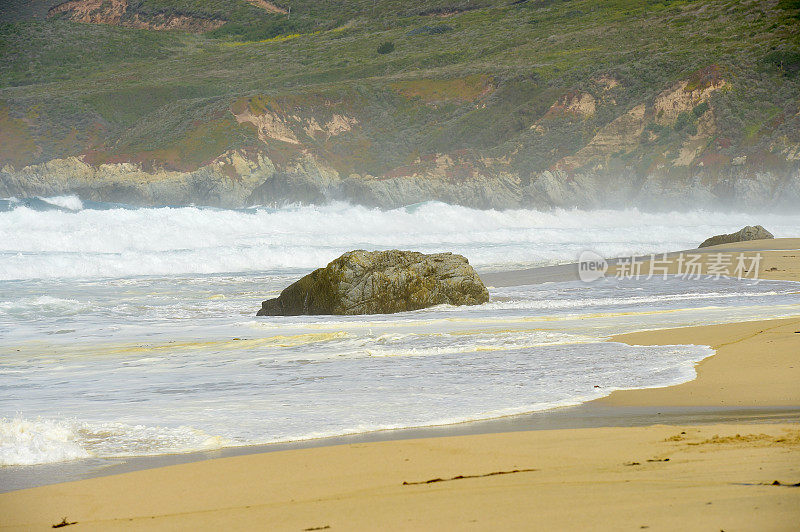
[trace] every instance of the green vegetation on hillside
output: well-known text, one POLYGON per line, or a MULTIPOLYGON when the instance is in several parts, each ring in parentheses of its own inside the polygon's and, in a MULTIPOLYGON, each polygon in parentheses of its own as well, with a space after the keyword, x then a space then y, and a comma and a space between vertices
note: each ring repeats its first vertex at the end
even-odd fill
POLYGON ((682 112, 670 123, 649 114, 638 147, 613 153, 608 161, 644 172, 675 167, 691 141, 696 154, 689 165, 725 165, 741 154, 755 165, 787 166, 786 148, 800 144, 800 45, 796 30, 800 7, 795 1, 681 0, 503 0, 426 0, 414 3, 397 0, 280 0, 269 10, 244 0, 130 0, 126 17, 185 16, 222 21, 217 28, 200 34, 74 22, 62 14, 50 18, 17 4, 0 27, 0 110, 8 116, 0 125, 12 124, 34 143, 12 158, 0 151, 1 161, 18 165, 89 152, 96 161, 128 160, 174 168, 194 169, 230 149, 260 150, 285 161, 308 149, 340 171, 389 176, 436 153, 458 153, 461 158, 501 160, 524 175, 546 169, 579 151, 613 121, 641 103, 651 108, 656 97, 676 83, 712 68, 726 83, 705 101, 682 112), (268 96, 295 133, 296 142, 263 137, 251 123, 235 121, 231 108, 237 101, 259 95, 268 96), (552 108, 559 98, 571 93, 591 95, 592 113, 552 108), (355 126, 328 131, 322 122, 344 116, 355 126), (321 124, 319 131, 308 125, 311 118, 321 124))

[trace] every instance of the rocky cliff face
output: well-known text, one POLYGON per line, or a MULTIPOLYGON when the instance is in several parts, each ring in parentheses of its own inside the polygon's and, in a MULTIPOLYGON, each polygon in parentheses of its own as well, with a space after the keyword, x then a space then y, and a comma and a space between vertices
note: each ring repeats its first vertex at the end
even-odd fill
POLYGON ((99 24, 116 25, 133 28, 155 30, 174 30, 190 32, 201 32, 213 30, 223 25, 226 21, 215 18, 204 18, 183 14, 173 14, 159 13, 149 16, 129 11, 129 0, 68 0, 49 9, 48 17, 65 17, 72 21, 90 24, 99 24))
MULTIPOLYGON (((262 204, 321 203, 338 200, 386 209, 432 200, 484 209, 573 207, 586 208, 636 206, 646 209, 796 209, 800 201, 800 117, 796 101, 773 106, 770 121, 760 112, 751 113, 749 130, 730 111, 741 105, 724 68, 713 64, 642 96, 608 73, 592 77, 585 90, 541 89, 526 78, 501 80, 487 75, 399 81, 377 87, 275 95, 258 94, 197 104, 192 122, 166 105, 121 132, 111 132, 101 120, 82 133, 74 129, 56 143, 35 108, 23 116, 0 104, 0 178, 0 196, 40 196, 76 194, 85 199, 146 205, 197 204, 235 208, 262 204)), ((123 16, 128 3, 72 0, 57 7, 71 16, 123 16)))
POLYGON ((86 200, 128 203, 138 205, 161 205, 198 204, 233 208, 248 205, 255 190, 275 176, 275 169, 268 157, 258 157, 253 160, 247 159, 237 152, 222 155, 213 162, 194 171, 186 172, 164 170, 146 171, 139 165, 131 163, 90 165, 78 157, 52 160, 46 163, 26 167, 19 171, 15 171, 9 167, 0 170, 0 196, 37 196, 75 194, 86 200))
POLYGON ((292 167, 278 169, 268 157, 261 155, 251 158, 239 152, 231 152, 194 171, 145 171, 139 165, 128 163, 93 166, 76 157, 25 167, 18 171, 8 166, 0 170, 0 197, 45 196, 75 194, 84 199, 140 205, 166 205, 195 204, 234 208, 256 205, 278 205, 294 203, 322 204, 336 200, 382 208, 392 208, 432 200, 482 209, 577 207, 586 209, 636 206, 648 210, 721 209, 776 210, 795 211, 800 203, 800 170, 781 175, 768 172, 738 173, 734 170, 721 176, 711 176, 700 171, 684 180, 650 174, 641 178, 625 168, 617 172, 598 170, 570 174, 562 170, 544 171, 524 178, 515 172, 477 173, 457 182, 430 175, 405 176, 390 178, 353 174, 345 176, 309 155, 292 167))

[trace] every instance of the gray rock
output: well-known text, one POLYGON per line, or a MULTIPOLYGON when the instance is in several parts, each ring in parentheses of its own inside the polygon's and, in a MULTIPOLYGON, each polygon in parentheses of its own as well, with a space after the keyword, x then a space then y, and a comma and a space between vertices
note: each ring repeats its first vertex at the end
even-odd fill
POLYGON ((719 200, 699 176, 683 182, 671 182, 663 177, 651 175, 644 179, 640 189, 634 198, 633 204, 653 211, 665 211, 672 210, 679 206, 690 206, 694 209, 713 209, 718 207, 719 200))
POLYGON ((344 254, 323 268, 318 269, 284 289, 278 298, 264 301, 257 315, 279 316, 330 314, 348 315, 390 313, 420 309, 440 304, 475 305, 489 301, 489 292, 465 257, 451 253, 427 254, 416 252, 395 250, 368 252, 361 249, 344 254))
POLYGON ((732 189, 733 195, 733 204, 747 211, 761 209, 765 205, 769 205, 779 181, 779 177, 775 174, 771 173, 757 173, 751 176, 743 177, 734 180, 732 189))
POLYGON ((800 171, 798 171, 788 177, 778 188, 773 199, 773 204, 778 211, 795 213, 800 202, 800 171))
POLYGON ((369 176, 350 176, 343 180, 340 187, 339 199, 373 207, 391 209, 428 201, 437 201, 479 209, 489 209, 516 208, 520 207, 522 198, 517 174, 500 174, 494 176, 476 175, 463 182, 454 183, 446 179, 434 177, 399 177, 388 179, 380 179, 369 176))
POLYGON ((729 234, 717 235, 709 238, 697 247, 701 248, 723 244, 753 240, 768 239, 772 239, 775 237, 760 225, 754 226, 747 226, 737 232, 729 234))

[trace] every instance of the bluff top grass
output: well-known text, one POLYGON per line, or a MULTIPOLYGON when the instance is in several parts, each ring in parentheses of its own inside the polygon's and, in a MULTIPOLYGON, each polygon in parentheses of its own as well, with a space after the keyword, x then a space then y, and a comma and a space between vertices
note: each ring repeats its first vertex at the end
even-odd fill
MULTIPOLYGON (((393 176, 439 153, 466 161, 489 159, 524 174, 549 168, 576 154, 614 121, 644 103, 647 125, 634 141, 602 155, 606 166, 622 165, 642 173, 681 170, 695 166, 728 168, 741 162, 753 168, 789 168, 800 140, 800 41, 797 34, 799 3, 794 1, 674 0, 630 0, 428 1, 370 0, 350 1, 284 0, 279 2, 196 0, 72 0, 103 15, 116 2, 126 9, 111 25, 77 22, 71 12, 47 13, 57 2, 17 2, 4 9, 0 30, 0 136, 19 139, 0 150, 0 164, 19 166, 82 153, 92 163, 126 161, 178 169, 192 169, 231 149, 263 151, 286 163, 309 151, 340 171, 393 176), (668 120, 651 109, 657 96, 684 79, 684 92, 699 89, 710 71, 724 82, 698 105, 668 120), (293 132, 277 139, 261 122, 234 117, 232 109, 254 98, 270 102, 268 108, 293 132), (206 31, 160 31, 136 27, 177 18, 217 22, 206 31)), ((578 167, 587 163, 587 157, 577 157, 578 167)))

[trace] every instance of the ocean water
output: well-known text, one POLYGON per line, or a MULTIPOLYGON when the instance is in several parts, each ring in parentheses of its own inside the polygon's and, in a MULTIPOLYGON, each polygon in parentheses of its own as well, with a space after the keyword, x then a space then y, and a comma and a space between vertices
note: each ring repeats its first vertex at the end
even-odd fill
POLYGON ((573 261, 580 251, 590 248, 608 256, 691 248, 709 235, 760 222, 780 237, 798 234, 800 216, 688 213, 646 214, 635 211, 479 211, 432 202, 384 212, 346 205, 228 210, 188 207, 141 208, 84 202, 74 197, 0 200, 0 465, 31 465, 83 458, 161 454, 476 420, 581 403, 618 389, 663 386, 693 379, 695 363, 713 353, 705 346, 631 346, 605 341, 612 334, 629 331, 800 314, 798 283, 770 281, 652 279, 557 283, 490 289, 491 302, 473 307, 441 307, 387 316, 256 318, 261 300, 274 296, 289 283, 347 250, 399 248, 464 253, 480 271, 573 261))
POLYGON ((43 278, 118 277, 130 276, 280 271, 316 268, 353 249, 415 249, 426 252, 447 251, 462 253, 479 269, 504 269, 572 261, 587 247, 607 257, 694 248, 710 235, 737 230, 745 225, 762 224, 778 236, 796 236, 800 215, 715 213, 703 212, 648 214, 632 209, 624 211, 534 210, 482 211, 432 202, 386 211, 342 204, 233 210, 187 207, 137 209, 122 205, 84 202, 74 196, 0 200, 0 280, 43 278))

